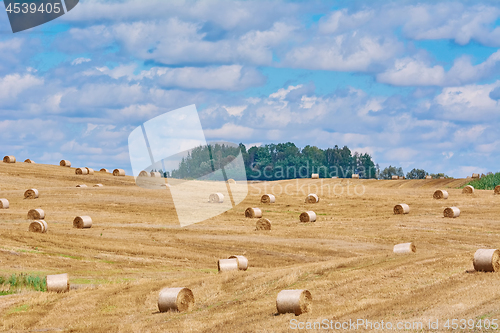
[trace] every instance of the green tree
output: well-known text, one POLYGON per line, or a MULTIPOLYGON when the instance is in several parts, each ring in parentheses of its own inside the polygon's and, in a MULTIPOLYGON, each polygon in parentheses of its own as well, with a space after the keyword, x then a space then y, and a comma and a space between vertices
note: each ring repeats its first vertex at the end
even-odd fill
POLYGON ((428 174, 425 170, 421 169, 415 169, 415 168, 411 170, 411 171, 407 173, 406 178, 411 179, 425 179, 425 178, 428 174))

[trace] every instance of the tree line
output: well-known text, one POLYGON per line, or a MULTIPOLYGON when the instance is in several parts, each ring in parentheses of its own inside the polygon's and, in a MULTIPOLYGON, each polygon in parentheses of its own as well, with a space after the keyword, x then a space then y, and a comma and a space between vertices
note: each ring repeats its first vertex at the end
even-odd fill
MULTIPOLYGON (((367 153, 361 154, 357 152, 353 152, 346 146, 341 148, 336 145, 331 148, 324 149, 308 145, 301 149, 291 142, 268 144, 258 147, 254 146, 248 149, 242 142, 238 145, 222 144, 213 144, 197 147, 189 151, 187 155, 180 160, 178 168, 169 173, 164 173, 164 176, 185 179, 203 179, 222 180, 226 178, 231 178, 237 180, 277 180, 301 178, 310 178, 313 173, 319 174, 319 178, 352 178, 352 174, 358 174, 360 179, 391 179, 393 175, 405 176, 402 167, 389 166, 381 171, 378 164, 374 163, 371 156, 367 153), (224 165, 224 176, 221 171, 214 173, 214 170, 219 170, 224 165), (235 158, 241 152, 243 162, 235 158)), ((413 169, 405 175, 407 179, 424 179, 429 173, 421 169, 413 169)), ((430 174, 433 178, 449 177, 441 173, 436 174, 430 174)))

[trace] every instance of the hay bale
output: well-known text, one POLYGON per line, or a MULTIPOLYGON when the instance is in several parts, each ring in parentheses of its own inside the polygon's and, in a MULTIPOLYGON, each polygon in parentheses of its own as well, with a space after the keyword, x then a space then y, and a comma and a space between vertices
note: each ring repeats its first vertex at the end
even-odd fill
POLYGON ((69 167, 71 167, 71 162, 68 160, 61 160, 60 162, 60 166, 69 167))
POLYGON ((30 209, 27 215, 27 218, 31 220, 43 220, 45 217, 45 211, 40 208, 36 209, 30 209))
POLYGON ((218 262, 218 271, 221 272, 236 270, 240 269, 239 268, 238 260, 236 258, 233 258, 229 259, 219 259, 218 262))
POLYGON ((87 174, 89 175, 93 175, 94 174, 94 170, 91 168, 85 167, 86 170, 87 168, 87 174))
POLYGON ((301 213, 299 217, 301 222, 315 222, 316 220, 316 213, 312 211, 308 211, 301 213))
POLYGON ((179 312, 183 312, 191 310, 194 305, 194 296, 191 290, 182 286, 181 288, 165 288, 160 291, 158 299, 158 307, 160 312, 174 311, 179 312))
POLYGON ((497 185, 494 189, 494 194, 500 194, 500 185, 497 185))
POLYGON ((92 226, 92 221, 91 217, 87 216, 76 216, 73 222, 73 227, 76 228, 82 229, 85 228, 91 228, 92 226))
POLYGON ((311 174, 311 179, 319 179, 319 174, 315 173, 311 174))
POLYGON ((35 199, 39 197, 39 193, 37 189, 29 189, 25 191, 24 196, 25 199, 35 199))
POLYGON ((261 203, 269 204, 271 203, 275 203, 275 196, 271 194, 264 194, 261 198, 261 203))
POLYGON ((447 191, 443 190, 436 190, 433 195, 433 198, 436 199, 447 199, 449 195, 447 191))
POLYGON ((477 173, 473 173, 472 176, 473 179, 479 179, 480 177, 481 176, 477 173))
POLYGON ((424 179, 428 179, 426 180, 431 179, 432 179, 432 176, 428 175, 424 177, 426 178, 424 179))
POLYGON ((236 181, 233 179, 228 179, 227 182, 229 184, 236 184, 236 181))
POLYGON ((94 187, 103 187, 103 184, 96 184, 94 185, 92 186, 94 187))
POLYGON ((395 175, 393 175, 392 178, 392 180, 398 180, 399 178, 399 176, 395 175))
POLYGON ((453 218, 459 217, 460 216, 460 212, 459 208, 455 207, 449 207, 444 210, 444 217, 453 218))
POLYGON ((48 230, 48 225, 46 221, 44 220, 39 220, 39 222, 41 222, 44 226, 44 231, 43 231, 45 234, 48 230))
POLYGON ((312 308, 312 298, 311 293, 307 290, 283 290, 278 293, 276 303, 277 310, 279 314, 289 313, 293 313, 297 316, 303 313, 311 312, 312 308))
POLYGON ((354 179, 360 179, 360 178, 359 174, 352 174, 351 178, 354 179))
POLYGON ((221 193, 213 193, 209 195, 209 202, 212 203, 222 203, 224 199, 224 195, 221 193))
POLYGON ((7 199, 3 198, 1 199, 0 200, 0 209, 8 209, 9 207, 9 201, 7 199))
POLYGON ((44 233, 48 230, 46 230, 46 225, 39 220, 34 220, 36 221, 31 222, 29 226, 29 231, 31 232, 44 233))
POLYGON ((157 178, 161 178, 161 173, 159 172, 151 172, 151 177, 157 178))
POLYGON ((88 186, 84 184, 80 184, 75 186, 78 188, 85 188, 88 186))
POLYGON ((332 179, 338 179, 338 176, 333 176, 332 179))
POLYGON ((62 274, 52 275, 47 275, 46 277, 46 281, 47 291, 50 292, 68 292, 70 288, 70 286, 67 273, 62 274))
POLYGON ((416 251, 416 247, 413 243, 409 242, 411 243, 404 243, 398 244, 394 246, 393 251, 394 253, 398 254, 415 253, 416 251))
POLYGON ((440 179, 445 179, 445 177, 443 176, 441 176, 440 179))
POLYGON ((151 175, 152 174, 148 172, 143 170, 143 171, 140 172, 138 176, 139 177, 150 177, 151 175))
POLYGON ((3 162, 6 163, 14 163, 16 162, 16 158, 13 156, 6 156, 3 158, 3 162))
POLYGON ((245 257, 241 255, 233 255, 227 258, 230 259, 237 259, 238 261, 238 269, 241 270, 246 271, 248 268, 248 259, 245 257))
POLYGON ((29 159, 27 159, 24 161, 25 163, 36 164, 33 160, 29 159))
POLYGON ((102 168, 98 171, 101 172, 109 173, 109 170, 105 168, 102 168))
POLYGON ((462 191, 463 194, 473 194, 474 192, 474 187, 470 185, 468 185, 464 187, 462 191))
POLYGON ((88 169, 86 168, 79 168, 75 169, 75 174, 78 175, 87 175, 88 173, 88 169))
POLYGON ((406 204, 402 203, 395 206, 393 210, 394 212, 394 214, 408 214, 410 211, 410 207, 406 204))
POLYGON ((261 218, 262 216, 262 212, 260 208, 247 208, 245 211, 245 217, 250 218, 261 218))
POLYGON ((308 203, 318 203, 319 201, 319 197, 315 194, 310 194, 306 197, 305 202, 308 203))
POLYGON ((271 225, 270 220, 265 218, 260 218, 256 223, 256 230, 271 230, 271 225))
POLYGON ((113 176, 125 176, 125 171, 122 169, 114 169, 113 172, 113 176))
POLYGON ((500 266, 500 251, 497 249, 479 249, 475 252, 473 261, 474 269, 477 271, 491 272, 495 272, 499 270, 500 266))

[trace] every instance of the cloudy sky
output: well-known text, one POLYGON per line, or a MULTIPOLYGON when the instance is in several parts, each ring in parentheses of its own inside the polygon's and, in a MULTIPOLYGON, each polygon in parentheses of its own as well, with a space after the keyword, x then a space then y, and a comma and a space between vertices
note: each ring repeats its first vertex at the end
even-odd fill
POLYGON ((57 163, 64 157, 77 166, 131 169, 127 145, 129 133, 142 123, 162 113, 192 104, 196 104, 207 139, 255 145, 290 141, 301 147, 309 144, 323 148, 346 145, 354 151, 370 153, 380 166, 396 165, 408 172, 414 167, 464 178, 472 172, 498 171, 500 140, 500 4, 493 1, 434 2, 394 1, 290 1, 183 1, 137 0, 122 1, 82 0, 71 12, 47 24, 13 35, 5 12, 0 13, 0 137, 3 155, 11 154, 22 160, 29 158, 41 163, 57 163))

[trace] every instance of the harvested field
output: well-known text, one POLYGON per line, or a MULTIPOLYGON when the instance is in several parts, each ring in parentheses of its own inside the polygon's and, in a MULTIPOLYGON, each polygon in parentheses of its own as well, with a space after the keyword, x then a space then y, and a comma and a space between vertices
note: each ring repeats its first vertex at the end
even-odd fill
POLYGON ((17 163, 0 163, 0 197, 10 200, 10 209, 0 210, 0 276, 23 273, 40 276, 68 273, 71 289, 66 293, 30 291, 0 297, 0 331, 16 332, 37 331, 94 332, 290 332, 290 320, 317 321, 326 318, 337 321, 355 320, 425 322, 438 319, 442 323, 449 318, 500 318, 498 303, 500 292, 493 288, 500 280, 500 273, 474 272, 472 259, 477 249, 497 249, 500 233, 499 196, 490 191, 476 190, 470 195, 461 195, 465 179, 403 180, 396 181, 339 179, 305 179, 251 184, 247 198, 233 209, 203 222, 180 228, 169 189, 150 190, 137 187, 132 176, 117 177, 105 172, 85 176, 90 184, 101 183, 104 187, 81 189, 75 187, 82 179, 73 169, 41 164, 17 163), (158 294, 165 287, 187 287, 194 293, 195 302, 191 311, 159 313, 158 294), (276 301, 279 291, 292 289, 309 290, 313 297, 311 310, 297 317, 292 313, 277 315, 276 301), (23 199, 24 190, 36 187, 42 194, 36 201, 36 207, 42 207, 48 217, 49 230, 45 233, 29 232, 25 213, 33 208, 34 201, 23 199), (258 206, 264 193, 280 194, 276 203, 262 207, 263 215, 273 222, 272 230, 256 232, 255 221, 244 217, 245 208, 258 206), (247 270, 218 273, 217 260, 236 254, 244 255, 250 264, 247 270), (297 216, 313 207, 303 201, 309 193, 317 193, 321 199, 313 208, 318 217, 316 223, 300 223, 297 216), (393 245, 408 242, 417 243, 418 251, 410 255, 393 254, 393 245), (74 216, 92 216, 93 227, 83 231, 72 226, 74 216), (443 218, 443 209, 451 206, 461 207, 460 219, 443 218), (411 206, 411 214, 394 215, 392 209, 400 201, 411 206), (433 194, 438 188, 449 192, 448 200, 434 200, 433 194), (288 195, 278 193, 286 187, 288 195))

